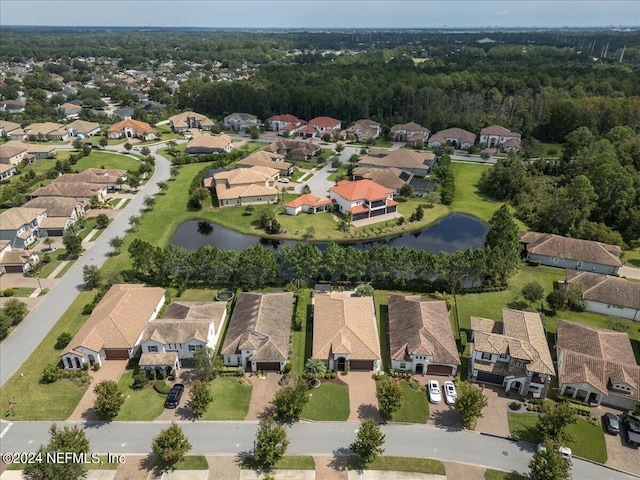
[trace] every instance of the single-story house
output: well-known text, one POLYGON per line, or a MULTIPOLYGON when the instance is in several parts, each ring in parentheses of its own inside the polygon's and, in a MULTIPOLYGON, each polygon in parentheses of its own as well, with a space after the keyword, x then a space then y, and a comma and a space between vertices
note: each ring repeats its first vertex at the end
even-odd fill
POLYGON ((273 153, 261 150, 241 160, 236 163, 236 168, 250 168, 256 166, 269 167, 279 171, 280 176, 288 176, 292 173, 293 165, 289 162, 284 161, 284 156, 277 153, 273 153))
POLYGON ((368 370, 376 372, 382 368, 381 353, 374 307, 372 297, 357 297, 351 292, 333 292, 331 293, 315 293, 313 300, 313 335, 312 356, 326 362, 328 369, 338 371, 344 371, 347 365, 352 370, 368 370))
POLYGON ((57 146, 44 143, 38 143, 36 144, 25 144, 27 148, 27 153, 31 156, 37 158, 47 159, 54 158, 57 154, 57 146))
POLYGON ((0 111, 4 111, 10 113, 20 113, 25 112, 26 102, 18 100, 5 100, 0 103, 0 111))
POLYGON ((37 250, 12 250, 10 242, 6 240, 0 240, 0 273, 27 273, 32 269, 32 265, 36 265, 40 262, 37 250))
POLYGON ((149 322, 143 332, 140 342, 141 355, 139 365, 142 370, 164 369, 168 371, 177 370, 187 365, 197 349, 207 347, 215 349, 221 329, 227 314, 227 302, 172 302, 166 308, 162 319, 157 319, 149 322))
POLYGON ((58 106, 59 109, 63 110, 66 117, 71 118, 77 119, 79 117, 82 110, 82 106, 67 102, 58 106))
POLYGON ((86 138, 100 134, 100 124, 96 122, 92 122, 80 120, 75 120, 67 125, 65 128, 69 131, 72 136, 76 136, 81 135, 86 138))
POLYGON ((437 148, 444 145, 450 146, 456 149, 470 149, 474 144, 477 136, 473 133, 460 128, 455 127, 442 130, 440 131, 430 137, 428 143, 428 148, 437 148))
POLYGON ((22 206, 29 208, 38 208, 46 210, 46 217, 40 222, 39 229, 39 236, 44 237, 59 236, 63 236, 65 231, 76 222, 78 218, 84 215, 83 204, 73 197, 46 196, 31 199, 22 206))
POLYGON ((405 185, 411 182, 414 176, 412 173, 394 167, 388 168, 379 168, 357 167, 353 171, 353 180, 369 179, 376 183, 392 190, 394 194, 399 194, 400 189, 405 185))
POLYGON ((144 330, 148 322, 156 318, 165 301, 165 290, 158 287, 146 287, 141 284, 114 284, 95 307, 91 315, 62 352, 61 356, 64 369, 81 369, 83 364, 92 365, 96 364, 102 365, 103 361, 112 359, 127 360, 133 356, 140 341, 144 330))
POLYGON ((318 145, 307 141, 280 139, 266 146, 262 151, 281 154, 279 155, 289 156, 293 159, 297 160, 306 161, 310 159, 321 147, 318 145))
POLYGON ((0 240, 8 240, 12 249, 25 249, 35 241, 38 234, 38 227, 47 216, 45 208, 14 207, 0 213, 0 240))
POLYGON ((50 184, 39 188, 28 195, 31 198, 50 196, 71 197, 83 202, 85 212, 88 210, 90 201, 93 196, 97 197, 100 202, 105 202, 107 194, 107 188, 105 185, 83 182, 75 182, 57 181, 57 179, 50 184))
POLYGON ((390 134, 393 141, 400 142, 405 142, 413 147, 419 142, 426 143, 430 133, 430 130, 414 122, 410 122, 405 124, 400 124, 392 126, 390 130, 390 134))
POLYGON ((461 364, 445 301, 425 301, 418 296, 388 295, 388 317, 391 366, 397 370, 408 371, 418 374, 434 374, 455 376, 459 365, 461 364))
POLYGON ((381 126, 379 123, 369 119, 361 119, 356 121, 354 125, 346 129, 344 133, 347 135, 351 134, 355 136, 359 142, 366 142, 374 140, 379 137, 381 130, 381 126))
POLYGON ((278 170, 273 169, 266 167, 250 167, 224 171, 214 174, 212 178, 205 179, 204 186, 211 189, 213 186, 220 207, 229 206, 242 206, 247 205, 273 203, 277 202, 278 189, 275 186, 279 176, 278 170))
POLYGON ((620 247, 589 240, 576 239, 552 234, 533 232, 525 232, 520 234, 520 243, 524 245, 525 251, 528 259, 540 262, 540 264, 568 269, 580 270, 613 275, 617 274, 622 264, 620 259, 621 251, 620 247))
POLYGON ((152 128, 148 123, 128 118, 112 125, 108 129, 108 138, 138 138, 144 141, 154 140, 156 136, 152 128))
POLYGON ((133 115, 135 110, 131 107, 123 107, 113 111, 112 116, 116 118, 125 119, 130 119, 133 115))
POLYGON ((225 116, 223 121, 225 128, 230 130, 235 131, 245 132, 253 128, 258 128, 261 123, 257 116, 247 113, 232 113, 232 114, 225 116))
POLYGON ((226 334, 221 353, 225 365, 242 367, 247 371, 255 372, 261 370, 282 371, 288 359, 289 351, 289 340, 293 310, 293 292, 275 293, 248 293, 244 292, 239 294, 229 321, 226 334))
POLYGON ((21 125, 18 123, 2 120, 0 120, 0 136, 10 136, 11 132, 12 132, 16 130, 21 129, 21 125))
POLYGON ((636 402, 640 400, 640 368, 637 364, 628 334, 593 326, 557 320, 556 341, 559 389, 561 394, 591 403, 610 406, 621 410, 634 411, 636 407, 636 402))
POLYGON ((477 382, 500 385, 508 392, 513 390, 519 395, 526 396, 530 394, 539 398, 545 398, 551 383, 552 377, 556 375, 541 318, 539 313, 514 310, 505 308, 502 312, 502 323, 485 318, 471 317, 472 343, 472 353, 470 363, 470 377, 477 382))
POLYGON ((571 285, 582 285, 584 289, 582 296, 587 311, 624 318, 640 322, 640 283, 636 283, 610 275, 572 270, 566 270, 566 279, 564 283, 565 287, 571 285))
POLYGON ((497 148, 504 147, 505 143, 510 140, 513 140, 508 148, 511 150, 520 150, 521 134, 518 132, 514 132, 504 127, 497 125, 494 125, 481 129, 479 143, 486 146, 488 148, 497 148))
POLYGON ((316 214, 314 213, 323 212, 329 210, 335 201, 328 197, 322 198, 309 194, 304 194, 285 204, 286 213, 289 215, 295 216, 302 212, 316 214))
POLYGON ((28 150, 26 144, 19 141, 10 141, 0 146, 0 163, 8 165, 17 165, 25 159, 28 154, 28 150))
POLYGON ((68 182, 79 183, 86 183, 100 185, 104 186, 109 189, 114 189, 118 187, 118 179, 126 180, 127 171, 122 169, 109 169, 95 168, 91 167, 79 173, 70 173, 61 175, 54 180, 54 183, 64 183, 68 182))
POLYGON ((6 180, 17 173, 17 170, 15 165, 11 165, 2 163, 0 163, 0 181, 6 180))
POLYGON ((393 199, 393 191, 374 182, 368 179, 364 179, 352 182, 344 181, 337 182, 337 185, 329 189, 329 195, 337 204, 341 213, 344 214, 351 213, 354 221, 393 213, 397 211, 397 203, 393 199))
POLYGON ((397 168, 411 173, 418 176, 428 176, 436 162, 436 157, 434 153, 430 152, 421 152, 405 149, 378 151, 377 156, 367 155, 362 157, 358 162, 358 167, 369 168, 397 168))
POLYGON ((231 151, 232 147, 232 141, 230 136, 225 134, 214 135, 204 134, 196 137, 188 142, 185 150, 187 154, 191 155, 212 154, 217 154, 231 151))
POLYGON ((62 124, 50 122, 45 122, 43 123, 34 123, 23 128, 24 132, 27 138, 33 137, 39 139, 62 141, 67 141, 69 138, 69 133, 62 124))
POLYGON ((169 122, 171 125, 174 132, 178 133, 187 131, 191 129, 212 130, 214 122, 204 115, 194 112, 188 111, 190 112, 184 112, 173 116, 169 118, 169 122))
POLYGON ((416 177, 414 176, 409 183, 413 190, 414 194, 419 195, 424 195, 435 190, 437 186, 437 181, 432 179, 421 177, 416 177))

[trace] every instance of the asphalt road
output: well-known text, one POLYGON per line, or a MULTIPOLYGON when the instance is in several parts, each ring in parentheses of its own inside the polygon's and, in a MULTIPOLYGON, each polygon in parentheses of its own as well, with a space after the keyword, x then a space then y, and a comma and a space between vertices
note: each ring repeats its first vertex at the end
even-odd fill
MULTIPOLYGON (((329 188, 335 186, 335 181, 329 181, 328 178, 334 170, 329 162, 327 165, 317 172, 314 175, 311 179, 296 187, 296 192, 301 194, 303 185, 309 185, 312 194, 322 198, 329 194, 329 188)), ((345 147, 338 157, 342 164, 346 164, 351 155, 358 152, 360 148, 350 147, 345 147)), ((322 148, 328 148, 333 150, 334 146, 332 145, 322 148)))
MULTIPOLYGON (((386 425, 381 428, 386 436, 385 454, 433 458, 444 460, 469 463, 522 474, 527 472, 534 446, 523 442, 516 442, 466 431, 450 430, 422 425, 386 425)), ((107 424, 95 423, 65 423, 58 426, 84 425, 92 452, 100 453, 145 454, 149 452, 153 437, 170 422, 115 422, 107 424)), ((179 422, 191 444, 193 454, 239 454, 252 452, 257 422, 179 422)), ((296 423, 287 430, 291 443, 287 453, 298 454, 338 455, 348 453, 348 445, 354 440, 359 424, 351 422, 323 422, 317 423, 296 423)), ((3 420, 0 424, 1 452, 34 452, 40 445, 48 442, 49 422, 18 422, 10 425, 3 420)), ((572 468, 573 478, 581 480, 617 480, 638 478, 581 460, 574 459, 572 468)))
POLYGON ((157 147, 150 147, 156 161, 154 175, 125 207, 117 217, 96 240, 93 244, 75 263, 2 344, 0 348, 0 388, 13 375, 33 352, 80 293, 83 283, 83 267, 90 264, 101 266, 107 259, 112 249, 108 244, 109 240, 116 236, 124 236, 129 228, 128 220, 131 215, 140 215, 145 195, 155 195, 158 191, 157 182, 167 180, 170 175, 170 162, 165 158, 155 154, 157 147))

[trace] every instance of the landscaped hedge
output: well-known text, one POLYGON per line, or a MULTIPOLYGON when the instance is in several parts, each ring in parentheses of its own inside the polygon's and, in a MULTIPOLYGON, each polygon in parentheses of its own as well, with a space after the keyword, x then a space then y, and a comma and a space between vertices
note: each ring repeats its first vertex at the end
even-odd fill
POLYGON ((154 388, 158 393, 166 395, 171 391, 171 387, 163 380, 156 380, 154 384, 154 388))

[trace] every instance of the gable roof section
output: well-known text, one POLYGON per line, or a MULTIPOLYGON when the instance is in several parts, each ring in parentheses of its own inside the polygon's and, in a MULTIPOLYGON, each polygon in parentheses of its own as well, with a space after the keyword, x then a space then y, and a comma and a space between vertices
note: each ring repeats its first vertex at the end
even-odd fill
POLYGON ((243 350, 253 350, 252 360, 257 361, 268 360, 277 361, 286 361, 288 356, 290 328, 293 309, 293 292, 263 294, 259 293, 243 293, 238 296, 228 327, 221 354, 236 354, 243 350))
POLYGON ((232 143, 230 136, 225 134, 213 135, 204 134, 194 138, 187 144, 186 148, 200 148, 221 149, 225 149, 228 145, 232 143))
POLYGON ((394 167, 388 168, 379 168, 357 167, 353 170, 353 175, 368 179, 387 188, 394 189, 399 189, 413 178, 413 174, 409 172, 394 167))
POLYGON ((446 143, 446 139, 458 139, 462 143, 466 143, 473 144, 476 139, 476 135, 473 133, 460 128, 456 127, 442 130, 433 135, 429 139, 429 143, 435 142, 446 143))
POLYGON ((116 123, 112 125, 108 128, 108 132, 119 132, 123 131, 127 126, 139 133, 145 134, 153 132, 152 127, 148 123, 131 119, 129 118, 116 123))
POLYGON ((416 296, 388 295, 389 312, 388 316, 391 360, 406 361, 411 354, 431 356, 431 362, 460 365, 460 361, 445 301, 425 301, 416 296))
POLYGON ((367 179, 360 180, 351 182, 347 181, 340 181, 336 186, 329 189, 332 192, 344 198, 349 201, 353 201, 361 199, 373 200, 383 199, 394 193, 393 191, 374 182, 367 179))
POLYGON ((388 168, 395 167, 401 169, 423 169, 431 167, 429 162, 435 160, 435 154, 431 152, 421 152, 405 149, 399 149, 390 151, 385 155, 376 157, 372 156, 365 156, 360 159, 358 163, 359 166, 370 166, 380 168, 388 168))
POLYGON ((54 135, 56 134, 63 135, 67 133, 62 124, 51 122, 45 122, 43 123, 34 123, 24 128, 25 132, 29 135, 54 135))
POLYGON ((10 141, 0 146, 0 159, 8 159, 27 151, 28 150, 27 145, 23 143, 18 141, 10 141))
POLYGON ((327 197, 322 198, 315 196, 311 194, 304 194, 285 204, 285 207, 296 208, 303 205, 313 206, 315 207, 327 205, 333 203, 333 200, 327 197))
POLYGON ((506 128, 499 125, 491 125, 493 126, 486 127, 481 130, 481 135, 503 136, 503 137, 507 136, 520 137, 520 133, 516 132, 513 132, 506 128))
POLYGON ((0 230, 16 230, 36 220, 39 215, 43 214, 46 210, 42 208, 14 207, 0 213, 0 230))
POLYGON ((408 122, 410 123, 403 124, 399 124, 392 126, 390 130, 392 131, 403 130, 417 132, 424 132, 429 133, 429 129, 426 128, 414 122, 408 122))
POLYGON ((24 207, 30 208, 45 209, 47 214, 47 218, 54 217, 63 217, 67 218, 71 216, 74 210, 79 206, 79 202, 73 198, 65 197, 39 197, 30 200, 24 204, 24 207))
POLYGON ((565 258, 578 261, 585 261, 598 264, 614 266, 622 266, 622 263, 616 254, 622 251, 620 247, 589 240, 584 240, 537 232, 525 232, 520 235, 520 242, 526 244, 526 249, 528 253, 552 257, 565 258))
POLYGON ((568 284, 581 284, 585 286, 585 290, 582 297, 587 300, 640 310, 640 284, 609 275, 572 270, 566 270, 566 279, 568 284))

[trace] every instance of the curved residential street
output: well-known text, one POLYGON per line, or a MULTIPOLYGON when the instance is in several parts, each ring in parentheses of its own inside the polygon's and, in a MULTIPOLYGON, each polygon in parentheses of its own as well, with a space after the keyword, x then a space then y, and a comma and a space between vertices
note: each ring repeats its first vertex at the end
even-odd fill
POLYGON ((144 195, 155 195, 158 191, 157 182, 167 180, 170 175, 170 162, 156 153, 158 145, 149 147, 156 161, 154 175, 125 207, 93 244, 75 263, 53 288, 44 297, 2 344, 0 351, 0 388, 17 371, 25 360, 29 357, 76 298, 83 284, 83 266, 93 264, 100 266, 106 261, 112 249, 108 244, 109 240, 116 236, 124 236, 129 228, 128 220, 131 215, 139 215, 143 206, 144 195))

